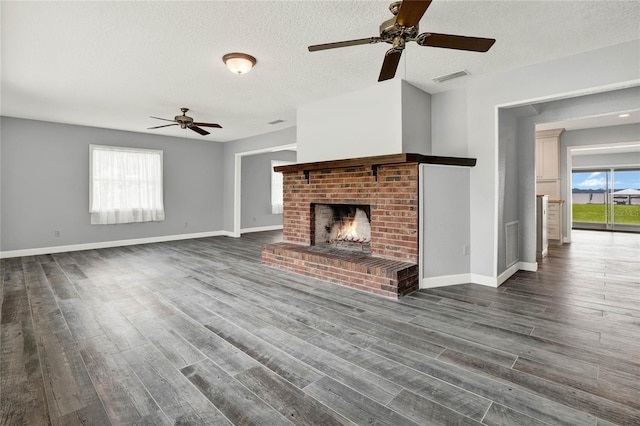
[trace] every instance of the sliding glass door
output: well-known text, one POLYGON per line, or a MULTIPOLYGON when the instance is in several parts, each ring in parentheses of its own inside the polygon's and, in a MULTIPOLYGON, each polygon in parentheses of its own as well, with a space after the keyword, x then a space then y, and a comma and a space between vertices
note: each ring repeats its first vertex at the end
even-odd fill
POLYGON ((630 169, 605 168, 601 169, 581 170, 572 170, 572 227, 576 229, 593 229, 634 232, 640 232, 640 169, 630 169))

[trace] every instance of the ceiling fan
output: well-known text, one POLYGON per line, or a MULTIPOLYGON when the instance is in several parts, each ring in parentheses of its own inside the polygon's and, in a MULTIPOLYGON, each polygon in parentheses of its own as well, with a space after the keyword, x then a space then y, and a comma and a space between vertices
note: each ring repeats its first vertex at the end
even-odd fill
POLYGON ((431 3, 431 0, 405 0, 391 3, 389 9, 394 17, 383 22, 380 26, 380 35, 381 36, 308 46, 309 52, 357 45, 384 42, 391 44, 392 48, 386 52, 380 73, 378 81, 388 80, 394 77, 401 56, 407 42, 414 41, 421 46, 427 46, 481 52, 487 52, 497 40, 488 38, 469 37, 465 36, 425 32, 419 35, 418 23, 431 3))
POLYGON ((152 118, 167 121, 173 122, 173 124, 169 124, 152 127, 147 129, 154 129, 171 126, 179 125, 181 129, 189 129, 194 131, 202 135, 206 135, 211 134, 200 127, 205 127, 222 128, 222 126, 218 124, 214 123, 194 122, 192 117, 186 116, 186 113, 190 110, 187 108, 181 108, 182 115, 175 116, 173 120, 157 117, 150 116, 152 118))

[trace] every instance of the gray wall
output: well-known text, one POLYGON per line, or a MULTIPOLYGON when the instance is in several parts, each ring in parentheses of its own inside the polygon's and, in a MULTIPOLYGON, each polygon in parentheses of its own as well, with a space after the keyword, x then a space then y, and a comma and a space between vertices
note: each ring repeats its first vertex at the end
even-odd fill
POLYGON ((499 114, 499 148, 498 169, 499 173, 498 180, 498 249, 498 275, 506 270, 506 247, 505 224, 515 221, 519 221, 520 191, 519 169, 510 166, 517 163, 518 154, 517 133, 517 118, 512 111, 500 109, 499 114))
POLYGON ((595 168, 626 167, 633 166, 640 167, 640 151, 634 153, 626 152, 627 153, 609 154, 585 155, 572 155, 572 165, 573 169, 580 168, 595 168))
MULTIPOLYGON (((471 169, 471 204, 473 213, 471 217, 471 271, 473 282, 494 284, 501 271, 498 271, 498 246, 505 243, 498 240, 498 222, 499 174, 499 146, 497 111, 501 106, 518 105, 543 99, 558 99, 582 93, 603 91, 607 88, 636 84, 640 76, 640 40, 632 41, 542 63, 501 72, 477 76, 469 81, 465 91, 432 96, 432 151, 434 155, 457 155, 477 158, 477 166, 471 169), (466 115, 437 124, 436 116, 444 117, 464 111, 466 115), (467 134, 465 140, 460 142, 447 136, 448 132, 467 134)), ((531 203, 535 202, 535 193, 532 192, 531 203)), ((509 165, 505 167, 519 167, 519 163, 509 165)), ((532 242, 535 246, 535 227, 534 229, 532 242)), ((531 179, 536 176, 532 167, 531 179)), ((535 216, 529 220, 535 225, 535 216)), ((529 161, 533 165, 533 156, 529 161)), ((519 156, 526 154, 520 151, 519 156)))
POLYGON ((218 231, 223 228, 221 204, 223 189, 222 145, 218 143, 88 127, 1 117, 0 164, 0 251, 6 251, 164 236, 203 232, 218 231), (166 221, 115 225, 91 225, 89 214, 89 144, 94 144, 159 149, 164 150, 164 196, 166 221), (53 235, 56 230, 60 231, 60 237, 53 235))
MULTIPOLYGON (((608 144, 626 142, 640 142, 640 124, 630 124, 626 125, 569 131, 564 132, 561 137, 561 175, 564 179, 568 176, 567 169, 567 148, 572 147, 608 144)), ((636 165, 640 165, 640 152, 636 151, 635 153, 600 155, 573 155, 572 164, 575 167, 587 166, 594 167, 603 166, 636 165)), ((567 192, 567 185, 563 183, 562 188, 562 194, 566 200, 567 192)), ((640 92, 638 89, 638 95, 640 100, 640 92)))
POLYGON ((432 154, 434 155, 468 157, 468 140, 466 123, 467 113, 467 92, 463 89, 458 89, 431 95, 431 109, 432 113, 431 122, 431 128, 432 154))
POLYGON ((296 159, 296 151, 277 151, 279 152, 243 156, 241 167, 242 180, 241 189, 241 228, 246 229, 278 225, 282 225, 282 214, 271 214, 271 160, 280 160, 295 163, 296 159))
POLYGON ((232 142, 225 143, 223 147, 223 175, 224 185, 223 196, 221 205, 224 209, 223 216, 223 229, 228 232, 234 232, 234 184, 235 158, 236 154, 240 153, 266 149, 279 146, 296 144, 296 127, 290 127, 285 129, 261 135, 236 140, 232 142))
MULTIPOLYGON (((535 121, 524 118, 519 118, 517 124, 517 134, 518 156, 515 166, 518 170, 519 200, 518 208, 519 216, 519 239, 520 245, 519 249, 520 257, 520 261, 533 264, 536 263, 536 190, 535 153, 536 148, 535 143, 535 121)), ((504 272, 499 269, 499 273, 504 272)))
MULTIPOLYGON (((519 220, 520 260, 529 263, 536 263, 535 246, 535 133, 537 124, 603 114, 637 108, 637 104, 640 97, 640 87, 623 89, 512 108, 499 108, 499 169, 498 252, 498 275, 505 270, 503 253, 505 249, 504 224, 514 220, 508 216, 512 214, 517 204, 517 220, 519 220), (510 135, 515 133, 514 143, 507 143, 510 135), (518 188, 517 193, 509 193, 509 187, 513 189, 515 184, 518 188)), ((566 185, 566 152, 567 144, 564 142, 568 135, 571 144, 595 144, 625 141, 621 133, 610 128, 602 128, 583 131, 565 132, 561 137, 560 155, 562 199, 567 200, 566 185)), ((630 129, 625 129, 626 141, 638 140, 638 126, 632 124, 630 129)), ((565 237, 570 232, 566 226, 568 209, 565 209, 565 237)))
MULTIPOLYGON (((640 86, 622 89, 537 104, 534 109, 535 113, 518 119, 518 140, 519 152, 517 164, 521 188, 520 221, 522 238, 520 247, 521 259, 527 262, 535 262, 535 132, 536 124, 553 122, 576 118, 601 115, 621 111, 636 109, 640 98, 640 86)), ((567 160, 566 156, 568 144, 580 145, 601 144, 638 140, 638 125, 627 125, 565 132, 561 137, 560 158, 561 198, 567 201, 567 160)), ((564 222, 564 237, 570 239, 569 207, 565 203, 564 222)))
POLYGON ((402 116, 402 153, 415 153, 427 155, 431 154, 431 95, 421 90, 402 80, 401 84, 402 116))
MULTIPOLYGON (((446 278, 470 273, 470 256, 464 253, 464 247, 470 245, 470 203, 469 182, 470 168, 464 167, 425 165, 421 165, 421 176, 424 194, 420 204, 424 217, 424 226, 422 231, 423 251, 423 278, 441 278, 441 283, 448 283, 446 278)), ((431 287, 435 281, 424 283, 426 287, 431 287)))

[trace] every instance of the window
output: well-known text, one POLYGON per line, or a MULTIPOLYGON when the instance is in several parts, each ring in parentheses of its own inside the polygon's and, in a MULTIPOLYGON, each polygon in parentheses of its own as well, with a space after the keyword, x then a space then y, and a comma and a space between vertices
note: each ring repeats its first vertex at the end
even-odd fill
POLYGON ((640 232, 640 169, 608 167, 589 169, 573 169, 572 174, 572 192, 571 196, 572 228, 577 229, 597 229, 613 231, 640 232))
POLYGON ((275 160, 271 160, 271 208, 272 214, 283 214, 283 174, 280 172, 275 172, 273 169, 274 167, 292 164, 291 162, 275 160))
POLYGON ((165 217, 163 203, 163 150, 136 149, 94 145, 90 145, 90 206, 91 224, 110 224, 155 221, 163 221, 165 217))

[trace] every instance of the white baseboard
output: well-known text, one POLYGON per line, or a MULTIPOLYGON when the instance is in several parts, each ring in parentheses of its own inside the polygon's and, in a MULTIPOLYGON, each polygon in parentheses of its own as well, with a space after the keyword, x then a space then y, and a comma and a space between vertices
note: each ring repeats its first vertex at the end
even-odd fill
POLYGON ((436 277, 422 278, 420 288, 433 288, 461 284, 465 284, 469 283, 487 286, 495 288, 499 286, 497 278, 482 275, 469 273, 470 274, 464 274, 452 275, 436 277))
POLYGON ((423 276, 420 285, 420 289, 435 288, 445 286, 470 283, 497 288, 519 270, 534 272, 539 268, 537 262, 516 262, 496 278, 477 274, 463 274, 424 278, 423 276))
POLYGON ((247 233, 260 232, 277 230, 281 230, 283 229, 283 225, 272 225, 270 226, 266 226, 249 228, 245 228, 240 230, 241 234, 247 233))
POLYGON ((184 234, 134 239, 110 241, 60 246, 17 250, 0 252, 0 259, 7 258, 29 256, 86 250, 88 250, 124 246, 154 243, 199 238, 219 236, 228 236, 232 237, 234 233, 227 231, 212 231, 207 232, 184 234))
POLYGON ((533 271, 537 271, 537 263, 521 262, 517 262, 510 267, 496 278, 478 274, 462 274, 436 277, 422 278, 420 288, 433 288, 445 286, 469 283, 487 286, 495 288, 498 287, 519 270, 533 271))
POLYGON ((478 274, 472 274, 474 273, 470 274, 471 280, 471 282, 475 284, 487 286, 497 288, 498 286, 497 278, 478 274))
POLYGON ((519 270, 522 270, 534 272, 537 271, 537 263, 525 262, 517 262, 514 264, 497 277, 497 286, 500 286, 519 270))
POLYGON ((498 276, 496 282, 497 286, 499 286, 503 283, 514 274, 518 271, 519 267, 519 262, 515 262, 513 265, 506 269, 503 273, 498 276))
POLYGON ((519 262, 518 265, 520 270, 522 270, 532 272, 536 272, 538 269, 538 263, 536 262, 519 262))
POLYGON ((423 277, 421 281, 420 288, 435 288, 445 286, 455 285, 460 284, 466 284, 471 282, 470 274, 458 274, 456 275, 451 275, 435 277, 423 277))

